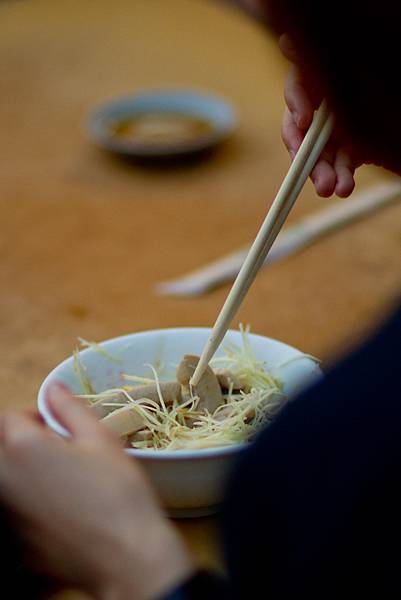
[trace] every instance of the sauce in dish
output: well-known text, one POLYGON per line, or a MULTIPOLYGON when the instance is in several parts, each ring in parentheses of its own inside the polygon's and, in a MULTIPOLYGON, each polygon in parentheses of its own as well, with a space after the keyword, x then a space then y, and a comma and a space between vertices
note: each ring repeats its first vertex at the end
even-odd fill
POLYGON ((207 120, 188 114, 169 112, 161 112, 159 113, 146 113, 140 114, 114 122, 110 127, 110 133, 114 136, 126 142, 130 142, 135 145, 154 146, 169 146, 179 144, 191 143, 205 137, 212 132, 213 128, 211 123, 207 120))

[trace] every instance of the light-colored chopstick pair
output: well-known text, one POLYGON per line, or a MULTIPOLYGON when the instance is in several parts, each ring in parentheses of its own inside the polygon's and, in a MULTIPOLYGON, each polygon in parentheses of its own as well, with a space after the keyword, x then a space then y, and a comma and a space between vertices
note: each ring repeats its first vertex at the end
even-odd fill
POLYGON ((269 211, 241 268, 215 323, 210 336, 204 348, 198 364, 190 382, 192 386, 197 385, 207 366, 223 339, 232 321, 265 259, 273 243, 281 229, 288 215, 327 142, 332 132, 334 121, 333 116, 329 113, 325 102, 323 102, 315 114, 312 122, 269 211))

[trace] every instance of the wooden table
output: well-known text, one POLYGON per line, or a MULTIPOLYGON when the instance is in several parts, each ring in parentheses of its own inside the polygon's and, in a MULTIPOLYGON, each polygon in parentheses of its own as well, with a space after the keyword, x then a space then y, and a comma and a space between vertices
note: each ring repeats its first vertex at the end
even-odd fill
MULTIPOLYGON (((227 293, 226 287, 199 299, 180 300, 156 296, 154 283, 203 264, 252 239, 289 164, 280 139, 280 119, 283 108, 282 92, 286 66, 272 37, 238 12, 206 0, 86 0, 3 0, 0 4, 0 144, 0 271, 1 407, 33 407, 38 386, 49 370, 70 353, 78 336, 100 340, 132 331, 160 327, 211 324, 227 293), (207 160, 175 168, 146 168, 123 163, 90 146, 82 127, 89 111, 103 100, 125 93, 167 86, 202 89, 225 95, 237 107, 241 126, 233 140, 207 160)), ((262 271, 235 321, 250 322, 254 331, 278 338, 325 359, 332 359, 366 332, 394 300, 400 286, 401 206, 396 205, 361 223, 337 233, 287 261, 262 271)), ((179 524, 201 564, 220 564, 213 518, 179 524)), ((308 184, 290 219, 296 219, 332 201, 318 199, 308 184)), ((385 177, 384 172, 367 167, 357 176, 360 188, 385 177)))

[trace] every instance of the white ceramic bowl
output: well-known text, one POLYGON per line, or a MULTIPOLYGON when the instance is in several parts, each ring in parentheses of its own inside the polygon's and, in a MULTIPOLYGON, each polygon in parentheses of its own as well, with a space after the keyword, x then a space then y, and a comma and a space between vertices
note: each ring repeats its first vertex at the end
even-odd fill
MULTIPOLYGON (((161 451, 126 449, 127 453, 137 458, 147 473, 159 495, 169 515, 175 517, 192 517, 215 513, 222 502, 226 480, 234 461, 246 446, 238 445, 230 447, 185 451, 161 451)), ((139 332, 106 341, 100 345, 110 353, 120 358, 121 362, 114 362, 90 348, 81 352, 82 361, 96 390, 100 391, 121 384, 121 372, 149 376, 150 370, 144 364, 160 361, 167 366, 162 378, 174 378, 175 365, 179 363, 184 354, 200 354, 210 332, 209 328, 177 328, 139 332)), ((315 362, 294 348, 273 339, 249 333, 250 343, 256 357, 265 361, 268 368, 284 384, 283 392, 291 398, 306 385, 320 378, 321 371, 315 362)), ((51 380, 63 381, 74 393, 82 393, 72 367, 74 358, 70 357, 55 368, 45 379, 38 393, 38 407, 48 426, 61 435, 68 436, 67 432, 56 420, 48 410, 45 401, 45 388, 51 380)), ((241 332, 230 330, 216 355, 223 355, 224 346, 228 341, 241 346, 241 332)))

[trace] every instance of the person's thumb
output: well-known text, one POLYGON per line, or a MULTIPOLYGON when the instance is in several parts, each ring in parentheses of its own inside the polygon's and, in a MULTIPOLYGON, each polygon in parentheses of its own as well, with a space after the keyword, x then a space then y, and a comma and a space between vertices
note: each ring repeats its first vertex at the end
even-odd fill
POLYGON ((85 405, 83 401, 73 396, 69 389, 63 384, 59 382, 51 382, 46 389, 46 402, 49 409, 60 424, 71 434, 72 438, 78 441, 91 444, 96 443, 113 443, 115 440, 110 431, 103 425, 98 420, 90 411, 89 407, 85 405))

